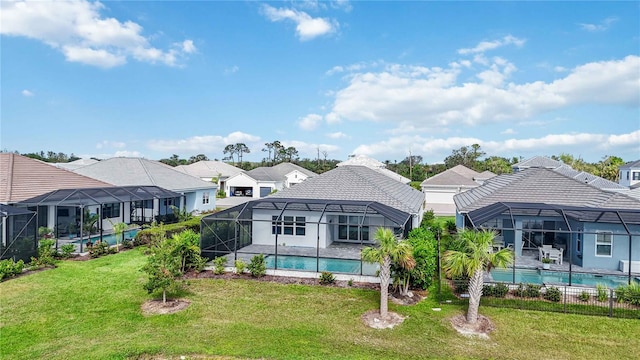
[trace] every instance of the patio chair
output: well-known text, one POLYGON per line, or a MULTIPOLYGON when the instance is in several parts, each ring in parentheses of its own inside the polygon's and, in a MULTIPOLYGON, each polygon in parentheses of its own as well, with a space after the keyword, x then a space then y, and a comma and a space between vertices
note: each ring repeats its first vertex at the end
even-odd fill
POLYGON ((554 261, 556 263, 561 265, 562 263, 562 258, 563 250, 561 249, 557 249, 553 248, 549 251, 548 255, 549 253, 548 257, 554 261))

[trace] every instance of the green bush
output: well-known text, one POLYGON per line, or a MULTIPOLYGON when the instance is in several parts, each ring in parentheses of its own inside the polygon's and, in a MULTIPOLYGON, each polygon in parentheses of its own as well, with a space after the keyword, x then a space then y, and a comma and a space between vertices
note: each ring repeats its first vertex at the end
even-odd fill
POLYGON ((319 283, 323 285, 327 285, 335 283, 335 277, 332 273, 327 271, 323 271, 320 275, 319 279, 319 283))
POLYGON ((629 285, 625 285, 618 287, 615 291, 616 297, 618 302, 623 302, 628 303, 632 305, 640 305, 640 285, 637 283, 632 283, 629 285))
POLYGON ((556 287, 549 287, 551 288, 547 288, 544 294, 544 299, 554 302, 560 302, 562 298, 562 292, 556 287))
POLYGON ((55 261, 56 251, 53 247, 55 243, 55 240, 49 239, 44 238, 39 241, 38 248, 38 257, 36 258, 32 257, 30 267, 35 268, 47 266, 55 265, 55 261))
POLYGON ((134 242, 133 240, 129 238, 125 238, 122 242, 122 246, 127 249, 130 249, 134 247, 134 242))
POLYGON ((167 237, 169 238, 186 230, 191 230, 198 234, 200 233, 200 217, 194 217, 186 221, 170 224, 158 224, 154 223, 151 227, 142 230, 137 233, 134 239, 134 245, 137 246, 158 243, 167 237))
POLYGON ((605 285, 601 284, 597 284, 597 294, 596 296, 598 301, 603 302, 607 301, 608 300, 608 296, 609 290, 605 285))
POLYGON ((224 269, 227 262, 227 261, 226 257, 222 256, 223 257, 218 257, 213 260, 214 268, 213 273, 219 275, 224 274, 224 269))
POLYGON ((24 261, 20 259, 17 263, 12 259, 6 259, 0 261, 0 280, 2 280, 9 277, 13 277, 17 275, 21 274, 25 266, 24 261))
POLYGON ((482 292, 483 296, 498 297, 502 298, 506 296, 509 290, 509 289, 507 285, 503 283, 497 283, 493 285, 488 284, 483 286, 483 290, 482 292))
POLYGON ((90 258, 97 258, 111 253, 108 242, 97 240, 91 247, 87 246, 89 250, 89 254, 90 258))
POLYGON ((540 296, 541 285, 531 284, 527 284, 526 287, 525 292, 525 296, 531 298, 536 298, 540 296))
POLYGON ((591 297, 591 296, 588 291, 583 291, 578 295, 578 299, 584 302, 588 302, 591 297))
POLYGON ((445 223, 445 227, 447 231, 451 234, 455 234, 457 231, 457 226, 455 220, 452 219, 448 219, 445 223))
POLYGON ((261 277, 265 275, 266 273, 266 262, 265 258, 263 254, 259 254, 252 257, 248 266, 247 265, 249 271, 253 277, 261 277))
POLYGON ((237 259, 234 264, 235 266, 235 273, 238 274, 243 274, 246 268, 246 263, 242 260, 241 259, 237 259))
MULTIPOLYGON (((413 249, 413 256, 415 261, 415 265, 413 269, 409 271, 410 277, 410 288, 427 289, 431 284, 436 271, 437 263, 437 246, 435 236, 431 230, 420 227, 412 230, 409 235, 407 240, 413 249)), ((401 273, 408 271, 394 265, 392 270, 397 273, 401 273)))
POLYGON ((60 247, 61 252, 59 256, 65 259, 66 259, 70 258, 75 250, 75 245, 71 244, 65 244, 60 247))

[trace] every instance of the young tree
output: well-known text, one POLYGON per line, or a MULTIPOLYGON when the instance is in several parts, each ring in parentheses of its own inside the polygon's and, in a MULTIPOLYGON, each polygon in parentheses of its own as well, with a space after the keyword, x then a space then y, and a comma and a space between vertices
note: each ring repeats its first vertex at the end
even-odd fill
POLYGON ((404 268, 413 268, 415 262, 413 258, 411 245, 405 241, 398 240, 390 229, 379 227, 375 236, 375 240, 379 242, 379 247, 368 247, 363 249, 361 255, 363 260, 368 262, 379 263, 380 267, 380 291, 381 295, 380 300, 380 316, 384 319, 388 318, 388 295, 389 283, 391 272, 391 266, 393 262, 404 268))
POLYGON ((492 252, 492 246, 496 233, 485 230, 480 231, 474 230, 464 230, 458 233, 458 237, 461 243, 462 250, 458 251, 454 250, 447 251, 444 255, 444 259, 443 268, 448 276, 456 276, 465 275, 469 277, 469 306, 466 319, 467 323, 476 323, 478 316, 478 310, 482 294, 483 282, 483 275, 495 267, 503 268, 513 262, 513 254, 512 250, 506 248, 496 252, 492 252))
POLYGON ((180 258, 175 256, 173 252, 173 246, 171 242, 166 239, 153 247, 151 255, 147 258, 147 262, 142 269, 148 276, 147 282, 143 286, 150 294, 156 291, 162 291, 163 304, 166 303, 167 293, 177 289, 179 285, 175 279, 181 275, 180 268, 180 258))
POLYGON ((129 227, 126 223, 122 222, 115 223, 115 224, 109 219, 108 219, 112 226, 115 235, 116 241, 116 251, 119 251, 119 243, 124 233, 129 227))

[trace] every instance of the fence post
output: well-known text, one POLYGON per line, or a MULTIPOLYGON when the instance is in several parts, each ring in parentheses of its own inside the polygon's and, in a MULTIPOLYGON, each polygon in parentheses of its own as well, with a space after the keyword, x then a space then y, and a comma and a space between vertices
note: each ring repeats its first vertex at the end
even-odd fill
POLYGON ((609 295, 609 317, 613 317, 613 299, 614 291, 611 287, 609 290, 610 294, 609 295))
POLYGON ((566 315, 567 309, 567 286, 564 286, 564 290, 563 305, 563 311, 566 315))

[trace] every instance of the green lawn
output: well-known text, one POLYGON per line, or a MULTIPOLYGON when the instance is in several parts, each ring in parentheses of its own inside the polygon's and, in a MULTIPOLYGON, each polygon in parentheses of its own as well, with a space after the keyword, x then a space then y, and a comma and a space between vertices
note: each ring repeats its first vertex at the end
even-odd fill
POLYGON ((497 327, 490 340, 470 339, 457 335, 446 319, 464 310, 456 305, 445 305, 440 313, 431 310, 438 305, 429 298, 413 308, 391 305, 391 310, 409 316, 403 324, 393 330, 373 330, 362 324, 359 317, 367 310, 377 308, 379 294, 374 291, 313 286, 285 285, 245 280, 224 281, 207 279, 191 280, 190 292, 184 296, 193 302, 185 311, 172 315, 142 316, 139 305, 148 298, 141 285, 144 274, 139 271, 145 259, 139 249, 85 262, 64 261, 56 268, 0 283, 0 359, 112 359, 135 358, 149 354, 161 354, 171 357, 198 354, 251 358, 303 359, 317 358, 328 359, 494 358, 499 359, 640 359, 640 321, 482 307, 480 312, 492 318, 497 327))

